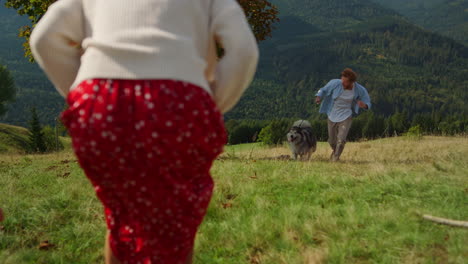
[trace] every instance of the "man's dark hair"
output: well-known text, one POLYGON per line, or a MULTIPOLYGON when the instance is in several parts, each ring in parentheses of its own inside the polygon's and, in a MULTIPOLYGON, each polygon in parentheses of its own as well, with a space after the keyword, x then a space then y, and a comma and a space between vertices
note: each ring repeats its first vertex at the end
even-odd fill
POLYGON ((346 68, 346 70, 345 68, 341 74, 341 77, 344 77, 350 79, 348 80, 354 83, 357 79, 357 75, 352 69, 348 68, 346 68))

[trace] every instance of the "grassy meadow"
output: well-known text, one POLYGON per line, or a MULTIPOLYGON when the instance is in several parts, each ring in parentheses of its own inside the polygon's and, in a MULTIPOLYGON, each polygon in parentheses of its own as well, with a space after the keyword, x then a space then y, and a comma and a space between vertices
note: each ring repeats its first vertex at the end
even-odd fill
POLYGON ((28 146, 28 138, 29 132, 26 128, 10 125, 0 123, 0 154, 21 153, 25 153, 28 146))
MULTIPOLYGON (((212 173, 216 183, 215 191, 209 210, 197 236, 194 263, 203 264, 220 263, 227 264, 378 263, 468 263, 468 229, 446 226, 422 220, 420 213, 468 221, 468 137, 431 137, 427 136, 420 140, 409 139, 404 137, 349 143, 339 163, 329 163, 330 150, 326 143, 321 143, 309 162, 292 161, 286 158, 290 152, 286 146, 271 148, 256 144, 228 146, 213 166, 212 173)), ((44 155, 28 155, 6 152, 0 155, 0 205, 5 211, 6 219, 0 226, 0 264, 103 263, 102 248, 105 228, 102 209, 91 186, 77 164, 67 141, 67 148, 62 152, 44 155)))

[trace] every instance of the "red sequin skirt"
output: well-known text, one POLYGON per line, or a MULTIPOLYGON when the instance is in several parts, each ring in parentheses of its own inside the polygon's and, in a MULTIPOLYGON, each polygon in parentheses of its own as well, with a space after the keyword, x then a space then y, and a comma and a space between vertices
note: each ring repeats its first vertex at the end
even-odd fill
POLYGON ((215 158, 221 153, 226 140, 226 134, 221 114, 217 109, 210 95, 200 87, 185 82, 169 80, 117 80, 95 79, 84 81, 69 93, 67 100, 69 108, 62 113, 62 119, 71 136, 75 153, 82 168, 94 187, 97 195, 104 206, 107 224, 110 234, 110 246, 115 256, 123 263, 163 263, 172 264, 185 262, 193 247, 196 232, 204 217, 212 195, 213 183, 209 171, 215 158))

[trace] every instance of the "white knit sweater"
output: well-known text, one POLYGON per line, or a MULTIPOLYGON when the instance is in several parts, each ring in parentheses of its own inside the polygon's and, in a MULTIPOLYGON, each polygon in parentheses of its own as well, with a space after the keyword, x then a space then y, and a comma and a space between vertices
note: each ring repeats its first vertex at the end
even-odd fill
POLYGON ((92 78, 133 79, 173 79, 189 82, 205 89, 212 95, 220 110, 224 113, 233 107, 252 80, 258 63, 258 47, 241 8, 235 0, 60 0, 51 5, 32 33, 30 43, 33 56, 63 97, 81 81, 92 78), (225 50, 225 55, 217 64, 214 42, 215 37, 221 42, 225 50))

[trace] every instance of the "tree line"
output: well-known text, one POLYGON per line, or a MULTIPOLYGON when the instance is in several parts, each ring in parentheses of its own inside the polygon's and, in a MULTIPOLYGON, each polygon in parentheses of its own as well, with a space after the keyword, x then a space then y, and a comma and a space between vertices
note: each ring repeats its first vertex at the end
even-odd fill
POLYGON ((29 153, 45 153, 63 150, 64 146, 59 137, 60 136, 66 136, 66 129, 62 123, 57 119, 56 123, 54 127, 47 125, 43 126, 40 121, 35 107, 31 107, 31 118, 29 122, 29 127, 28 146, 26 150, 29 153))
MULTIPOLYGON (((407 111, 397 112, 387 117, 377 114, 372 111, 368 111, 353 119, 353 123, 348 136, 348 141, 353 141, 368 140, 389 137, 406 135, 420 137, 425 135, 453 136, 458 135, 468 135, 468 116, 457 114, 444 116, 438 112, 417 114, 410 118, 407 111)), ((228 133, 228 144, 232 145, 245 143, 262 142, 268 145, 273 145, 280 144, 286 140, 286 135, 292 125, 299 118, 282 118, 284 119, 264 120, 237 120, 231 119, 226 122, 226 129, 228 133)), ((319 141, 328 141, 328 136, 327 119, 323 116, 306 119, 311 123, 314 134, 319 141)))

